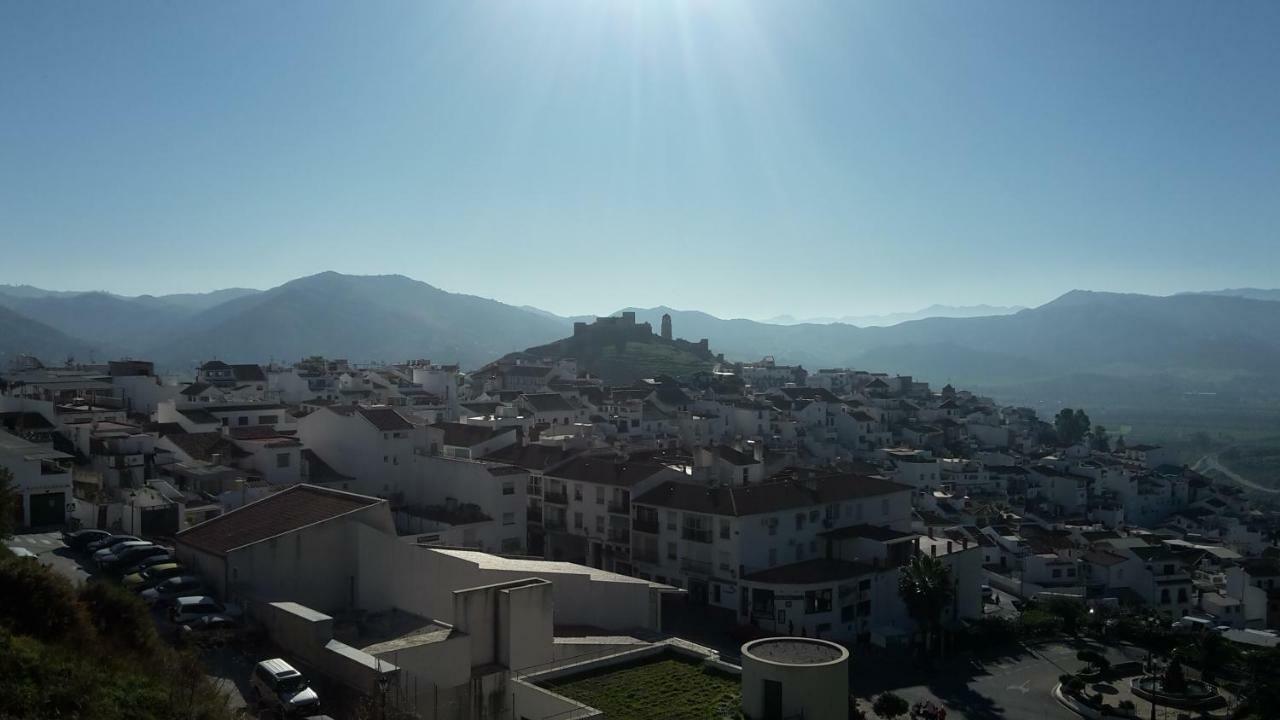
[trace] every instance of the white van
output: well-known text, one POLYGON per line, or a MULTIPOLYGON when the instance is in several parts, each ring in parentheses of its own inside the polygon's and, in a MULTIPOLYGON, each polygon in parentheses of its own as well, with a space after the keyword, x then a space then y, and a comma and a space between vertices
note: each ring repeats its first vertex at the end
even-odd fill
POLYGON ((283 659, 275 658, 262 661, 256 665, 251 678, 251 689, 252 699, 260 706, 264 705, 286 717, 314 715, 320 711, 319 698, 315 691, 309 687, 306 678, 283 659))

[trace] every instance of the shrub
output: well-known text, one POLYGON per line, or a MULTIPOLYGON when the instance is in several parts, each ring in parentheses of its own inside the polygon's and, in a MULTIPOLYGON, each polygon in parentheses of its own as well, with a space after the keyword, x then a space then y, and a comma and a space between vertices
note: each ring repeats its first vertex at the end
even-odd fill
POLYGON ((7 626, 10 630, 45 641, 57 642, 65 640, 73 640, 85 646, 93 645, 94 640, 92 627, 83 608, 76 603, 74 589, 69 581, 35 562, 11 558, 0 561, 0 625, 7 626))
POLYGON ((888 720, 892 720, 909 712, 910 706, 906 700, 892 692, 884 692, 875 699, 872 708, 877 715, 888 720))
POLYGON ((1062 629, 1062 618, 1039 609, 1031 609, 1023 612, 1018 621, 1019 630, 1021 635, 1028 638, 1040 638, 1053 636, 1059 634, 1062 629))
POLYGON ((89 612, 90 620, 100 636, 119 650, 129 653, 145 655, 155 653, 160 647, 158 633, 145 604, 135 595, 116 584, 102 581, 92 581, 80 589, 79 598, 89 612))

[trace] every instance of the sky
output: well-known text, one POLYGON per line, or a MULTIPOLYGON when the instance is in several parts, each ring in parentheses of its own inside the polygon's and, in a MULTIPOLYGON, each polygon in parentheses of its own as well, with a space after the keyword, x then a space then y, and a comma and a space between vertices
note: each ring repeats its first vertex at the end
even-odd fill
POLYGON ((912 310, 934 303, 1037 305, 1073 288, 1166 294, 1186 290, 1280 284, 1280 2, 1258 2, 758 2, 640 0, 359 2, 43 2, 0 2, 0 283, 158 294, 241 286, 264 288, 313 272, 400 273, 448 289, 573 315, 660 304, 736 317, 855 315, 912 310))

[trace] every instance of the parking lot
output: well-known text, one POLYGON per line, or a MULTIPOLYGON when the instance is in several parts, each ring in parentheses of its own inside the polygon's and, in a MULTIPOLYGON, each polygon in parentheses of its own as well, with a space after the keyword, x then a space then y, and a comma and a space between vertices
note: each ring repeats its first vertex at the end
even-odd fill
MULTIPOLYGON (((96 574, 87 556, 72 552, 63 542, 59 531, 16 535, 6 542, 7 545, 24 548, 37 555, 38 561, 77 584, 83 583, 96 574)), ((223 646, 201 650, 201 657, 206 667, 208 677, 227 693, 232 709, 247 709, 246 696, 248 689, 248 680, 253 664, 251 659, 234 647, 223 646)), ((160 613, 156 612, 152 614, 161 636, 173 642, 178 629, 160 613)))

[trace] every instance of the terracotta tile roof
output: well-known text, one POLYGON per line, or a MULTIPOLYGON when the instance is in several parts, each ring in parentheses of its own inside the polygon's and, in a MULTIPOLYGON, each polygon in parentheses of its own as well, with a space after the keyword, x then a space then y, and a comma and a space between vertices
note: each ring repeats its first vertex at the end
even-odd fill
POLYGON ((338 491, 305 484, 299 484, 180 532, 175 538, 176 544, 224 557, 230 551, 350 513, 385 501, 376 498, 338 491))
POLYGON ((820 477, 807 483, 795 480, 772 481, 753 485, 713 488, 681 482, 668 481, 634 499, 634 503, 719 515, 740 516, 772 513, 833 503, 851 499, 880 496, 900 492, 909 492, 911 487, 880 478, 847 474, 820 477))
POLYGON ((848 561, 818 558, 772 568, 743 575, 742 580, 748 582, 793 585, 806 585, 838 581, 872 573, 876 570, 871 565, 848 561))
POLYGON ((163 437, 176 446, 185 454, 196 460, 211 462, 213 454, 222 455, 227 460, 248 457, 250 453, 243 451, 219 432, 186 433, 171 433, 163 437))
POLYGON ((496 451, 485 456, 482 460, 497 462, 533 470, 541 471, 553 466, 567 459, 573 453, 559 447, 540 445, 525 445, 513 444, 496 451))
POLYGON ((859 524, 818 533, 820 536, 832 539, 862 538, 880 542, 887 542, 914 537, 914 533, 896 531, 891 528, 864 524, 859 524))
POLYGON ((535 394, 525 394, 522 399, 536 412, 572 412, 576 409, 559 393, 537 393, 535 394))
POLYGON ((429 427, 444 431, 444 444, 457 447, 471 447, 503 434, 516 431, 516 427, 492 428, 481 425, 470 425, 461 423, 439 422, 429 427))
POLYGON ((665 466, 650 462, 621 460, 617 458, 586 455, 579 455, 546 472, 546 475, 567 480, 625 487, 631 487, 657 473, 668 470, 665 466))

